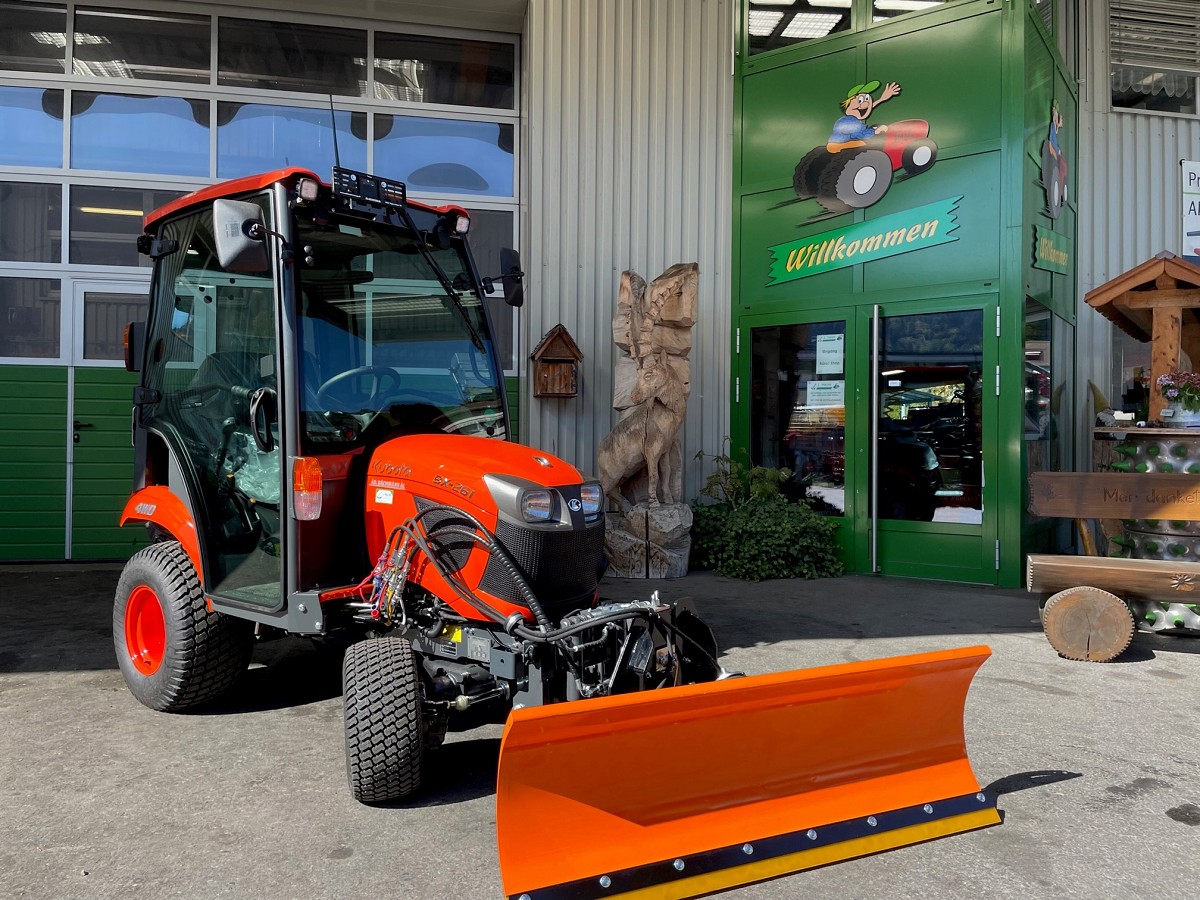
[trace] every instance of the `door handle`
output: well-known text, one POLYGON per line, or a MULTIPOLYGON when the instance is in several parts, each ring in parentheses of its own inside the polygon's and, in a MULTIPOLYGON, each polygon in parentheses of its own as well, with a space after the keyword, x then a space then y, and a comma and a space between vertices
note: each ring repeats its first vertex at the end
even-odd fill
POLYGON ((75 419, 73 422, 73 427, 77 430, 83 428, 90 428, 94 427, 94 423, 85 422, 75 419))

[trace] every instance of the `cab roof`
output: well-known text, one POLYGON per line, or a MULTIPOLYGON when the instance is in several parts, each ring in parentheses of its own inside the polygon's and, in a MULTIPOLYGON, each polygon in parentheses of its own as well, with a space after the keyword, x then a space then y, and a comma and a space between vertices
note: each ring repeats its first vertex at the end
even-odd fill
MULTIPOLYGON (((282 183, 291 188, 303 177, 316 181, 326 188, 330 187, 329 183, 307 168, 289 167, 273 171, 218 183, 184 195, 148 213, 144 219, 144 231, 151 235, 164 219, 195 206, 199 206, 220 198, 230 198, 260 190, 276 183, 282 183)), ((470 215, 465 209, 457 205, 435 206, 408 199, 407 206, 437 214, 453 212, 463 215, 470 215)))

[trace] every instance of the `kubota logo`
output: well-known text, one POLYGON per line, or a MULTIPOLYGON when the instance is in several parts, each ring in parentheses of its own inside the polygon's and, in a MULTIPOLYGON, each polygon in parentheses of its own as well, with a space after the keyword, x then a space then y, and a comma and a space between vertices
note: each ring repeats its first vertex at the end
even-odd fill
POLYGON ((573 512, 579 512, 582 508, 582 504, 580 500, 576 499, 572 499, 568 501, 568 505, 569 509, 573 512))
POLYGON ((411 476, 412 472, 412 468, 404 464, 399 464, 380 461, 375 461, 372 466, 373 471, 379 474, 403 478, 411 476))

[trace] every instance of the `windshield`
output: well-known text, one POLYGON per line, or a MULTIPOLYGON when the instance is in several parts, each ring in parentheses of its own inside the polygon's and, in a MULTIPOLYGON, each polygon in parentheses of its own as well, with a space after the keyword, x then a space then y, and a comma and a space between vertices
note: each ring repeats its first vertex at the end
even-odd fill
POLYGON ((472 290, 465 254, 458 242, 448 250, 430 250, 456 290, 449 296, 413 238, 396 230, 358 221, 319 225, 303 218, 296 222, 297 277, 300 306, 301 401, 306 439, 318 443, 355 441, 366 431, 385 434, 395 431, 443 431, 505 438, 501 377, 494 366, 491 337, 481 301, 472 290))

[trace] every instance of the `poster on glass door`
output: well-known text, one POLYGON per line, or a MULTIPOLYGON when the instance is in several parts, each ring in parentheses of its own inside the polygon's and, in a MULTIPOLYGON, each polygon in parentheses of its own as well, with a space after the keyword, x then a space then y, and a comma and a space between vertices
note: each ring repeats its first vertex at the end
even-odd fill
POLYGON ((1190 262, 1200 265, 1200 162, 1183 160, 1181 164, 1182 192, 1182 255, 1190 262))

